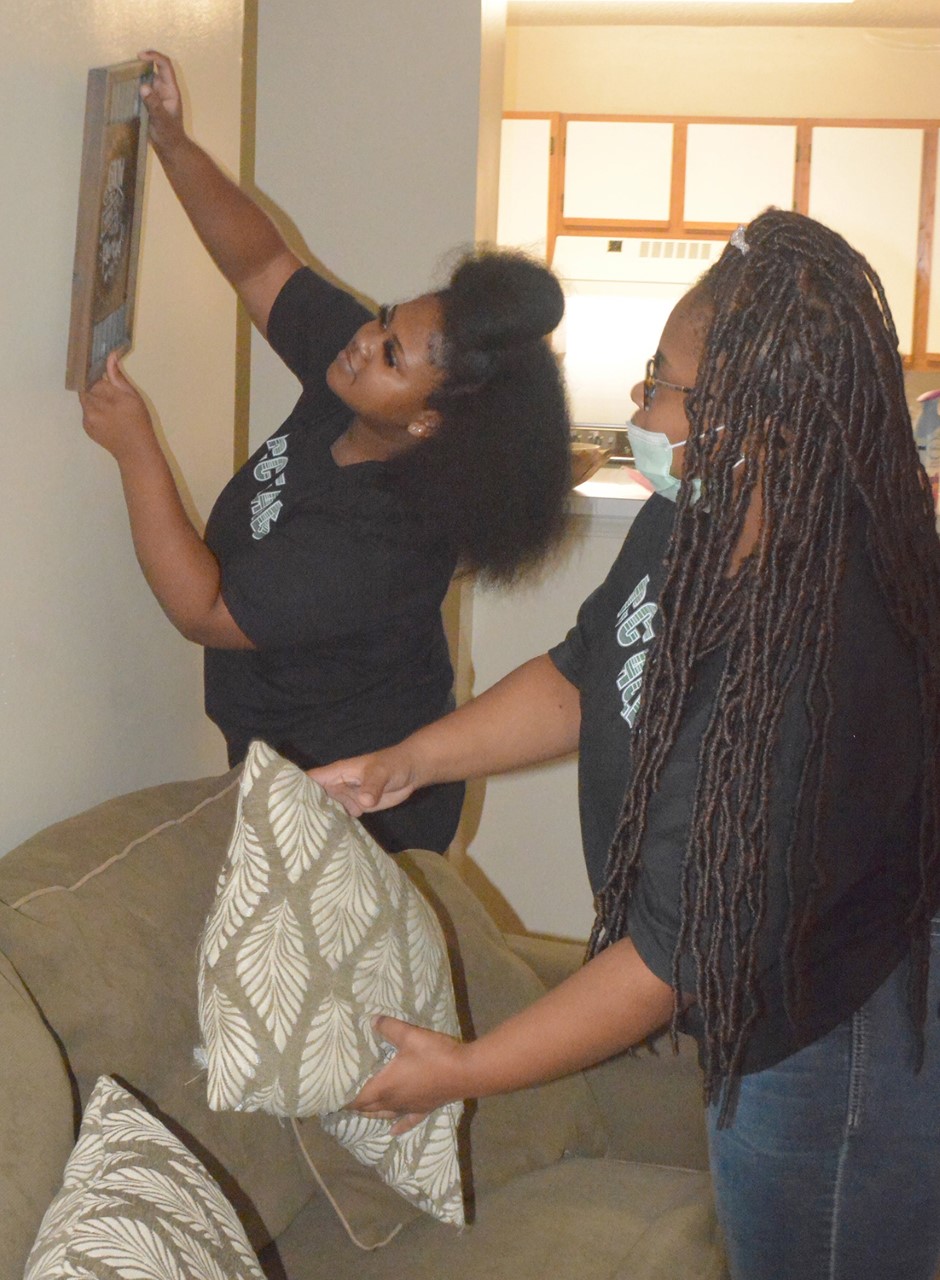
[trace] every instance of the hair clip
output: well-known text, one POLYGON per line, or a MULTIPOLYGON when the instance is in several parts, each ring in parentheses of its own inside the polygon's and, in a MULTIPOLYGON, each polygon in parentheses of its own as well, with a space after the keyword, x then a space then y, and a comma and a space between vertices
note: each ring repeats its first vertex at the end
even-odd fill
POLYGON ((746 255, 750 250, 750 246, 747 242, 745 236, 745 228, 744 224, 740 224, 731 235, 730 239, 730 243, 741 252, 742 255, 746 255))

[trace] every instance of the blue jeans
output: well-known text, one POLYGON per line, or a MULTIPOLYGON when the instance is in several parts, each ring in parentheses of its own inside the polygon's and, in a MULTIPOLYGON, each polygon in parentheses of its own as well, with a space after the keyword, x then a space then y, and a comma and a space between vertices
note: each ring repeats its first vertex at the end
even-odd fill
POLYGON ((940 1258, 940 917, 933 924, 925 1061, 919 1074, 913 1074, 914 1039, 906 1004, 906 960, 855 1015, 828 1035, 774 1067, 743 1078, 733 1124, 717 1130, 717 1103, 708 1108, 710 1157, 718 1208, 734 1280, 935 1280, 940 1258))

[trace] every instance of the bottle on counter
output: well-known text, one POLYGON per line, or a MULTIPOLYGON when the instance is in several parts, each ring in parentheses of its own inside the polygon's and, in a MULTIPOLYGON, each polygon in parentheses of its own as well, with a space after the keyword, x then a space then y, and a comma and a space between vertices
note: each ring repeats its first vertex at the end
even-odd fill
POLYGON ((914 436, 919 458, 927 473, 933 493, 934 509, 937 516, 937 527, 940 534, 940 388, 925 393, 918 398, 921 408, 914 430, 914 436))

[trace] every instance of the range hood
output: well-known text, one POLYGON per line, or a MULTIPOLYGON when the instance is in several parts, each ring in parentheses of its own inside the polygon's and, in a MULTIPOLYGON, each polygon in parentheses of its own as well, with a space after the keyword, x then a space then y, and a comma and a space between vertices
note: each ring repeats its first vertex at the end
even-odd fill
POLYGON ((566 296, 565 318, 553 337, 553 346, 562 359, 575 424, 620 427, 632 416, 631 388, 643 377, 646 360, 655 353, 664 323, 676 302, 720 255, 725 245, 723 241, 585 236, 559 236, 552 263, 566 296))
POLYGON ((682 285, 688 288, 720 255, 726 242, 717 240, 689 240, 642 238, 612 238, 597 236, 559 236, 556 241, 552 267, 563 281, 591 283, 657 283, 682 285))

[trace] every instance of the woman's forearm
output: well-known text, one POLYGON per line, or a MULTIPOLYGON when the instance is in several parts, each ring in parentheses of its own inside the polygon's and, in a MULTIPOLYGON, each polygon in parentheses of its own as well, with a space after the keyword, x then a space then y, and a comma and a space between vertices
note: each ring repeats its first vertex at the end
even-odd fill
POLYGON ((672 988, 649 970, 629 939, 623 939, 597 956, 569 979, 477 1040, 466 1043, 386 1016, 375 1019, 375 1031, 398 1050, 392 1061, 367 1083, 350 1106, 364 1113, 398 1119, 402 1131, 423 1114, 447 1102, 518 1090, 571 1074, 640 1042, 669 1022, 674 1005, 672 988))
POLYGON ((564 1076, 603 1060, 646 1039, 669 1021, 674 1006, 672 987, 651 973, 629 939, 623 939, 598 955, 566 981, 480 1039, 464 1046, 464 1096, 479 1096, 510 1091, 564 1076))
POLYGON ((167 461, 153 436, 120 453, 118 460, 135 553, 149 587, 174 626, 188 639, 204 645, 225 648, 249 648, 254 647, 233 621, 220 593, 221 579, 219 564, 188 517, 167 461))
POLYGON ((124 375, 114 352, 107 357, 105 376, 79 396, 83 410, 83 425, 89 436, 114 456, 120 470, 135 551, 150 588, 177 629, 189 639, 202 644, 226 648, 254 647, 232 618, 220 593, 220 567, 187 515, 168 464, 154 432, 151 416, 140 394, 124 375))
POLYGON ((181 131, 169 144, 153 144, 170 183, 198 235, 221 271, 237 290, 266 269, 271 261, 289 252, 283 238, 266 213, 222 171, 212 158, 193 140, 181 131))
POLYGON ((301 265, 270 218, 184 130, 180 90, 171 61, 158 51, 146 50, 140 55, 154 62, 153 82, 140 90, 149 116, 149 138, 173 189, 199 237, 222 272, 239 293, 256 325, 265 333, 271 307, 286 279, 301 265))
POLYGON ((516 668, 496 684, 448 716, 417 731, 407 741, 415 757, 417 785, 490 776, 560 757, 577 749, 580 727, 580 692, 560 672, 546 653, 516 668))
POLYGON ((547 654, 539 656, 510 673, 490 689, 452 713, 420 729, 396 745, 364 756, 345 759, 309 771, 310 775, 355 816, 399 805, 419 788, 432 784, 494 775, 566 755, 577 748, 580 729, 580 697, 578 689, 561 674, 547 654))

